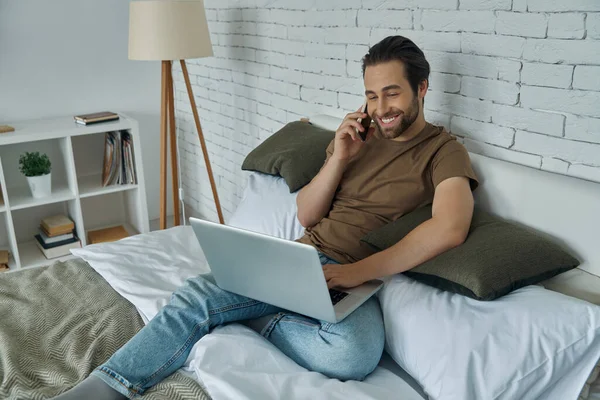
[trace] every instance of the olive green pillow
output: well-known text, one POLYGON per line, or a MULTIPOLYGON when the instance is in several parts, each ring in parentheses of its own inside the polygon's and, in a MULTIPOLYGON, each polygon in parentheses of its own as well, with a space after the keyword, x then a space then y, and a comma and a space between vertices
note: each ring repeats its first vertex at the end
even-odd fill
POLYGON ((318 173, 326 158, 326 150, 329 144, 334 138, 335 132, 323 129, 302 121, 295 121, 287 124, 281 129, 268 138, 248 154, 242 165, 242 170, 256 171, 271 175, 278 175, 284 178, 291 192, 295 192, 310 182, 318 173))
MULTIPOLYGON (((434 287, 480 300, 493 300, 524 286, 535 284, 578 266, 579 261, 557 245, 531 230, 503 220, 476 208, 473 217, 468 236, 463 244, 447 251, 404 273, 411 278, 434 287)), ((431 218, 431 205, 418 209, 378 229, 371 232, 361 239, 377 250, 383 250, 395 244, 421 223, 431 218)))

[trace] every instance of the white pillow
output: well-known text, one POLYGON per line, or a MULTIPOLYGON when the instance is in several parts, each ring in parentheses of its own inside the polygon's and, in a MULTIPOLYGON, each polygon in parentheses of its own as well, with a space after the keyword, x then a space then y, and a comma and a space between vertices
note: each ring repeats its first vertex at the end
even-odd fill
MULTIPOLYGON (((155 316, 162 307, 167 304, 172 294, 187 278, 211 271, 191 226, 180 226, 130 237, 114 242, 89 245, 80 249, 72 249, 71 253, 85 260, 119 293, 134 305, 146 323, 155 316)), ((296 199, 297 193, 289 193, 289 189, 282 177, 253 172, 249 177, 242 201, 230 219, 229 225, 292 240, 302 236, 304 229, 297 219, 296 199)))
POLYGON ((249 176, 242 200, 229 220, 228 225, 290 240, 295 240, 303 235, 304 229, 297 219, 296 197, 298 192, 290 193, 289 188, 282 177, 269 175, 253 171, 249 176))
POLYGON ((189 277, 210 271, 204 255, 193 231, 190 226, 181 226, 134 236, 114 242, 96 244, 77 249, 72 249, 71 253, 83 259, 110 284, 112 288, 136 306, 145 323, 155 316, 162 307, 167 304, 172 293, 189 277))
POLYGON ((538 286, 530 286, 520 289, 494 301, 484 302, 433 288, 415 281, 403 275, 398 275, 391 278, 378 294, 383 312, 386 335, 386 349, 396 362, 418 381, 432 399, 456 400, 473 399, 577 399, 600 355, 600 307, 538 286))

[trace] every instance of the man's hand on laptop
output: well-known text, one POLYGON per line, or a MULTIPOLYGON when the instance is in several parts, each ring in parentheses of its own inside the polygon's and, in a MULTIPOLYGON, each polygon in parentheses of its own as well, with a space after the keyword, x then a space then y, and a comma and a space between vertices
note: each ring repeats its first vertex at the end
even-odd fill
POLYGON ((323 265, 324 274, 327 282, 328 288, 340 287, 341 288, 350 288, 358 286, 370 279, 365 274, 365 270, 355 263, 351 264, 346 264, 342 265, 336 264, 327 264, 323 265))

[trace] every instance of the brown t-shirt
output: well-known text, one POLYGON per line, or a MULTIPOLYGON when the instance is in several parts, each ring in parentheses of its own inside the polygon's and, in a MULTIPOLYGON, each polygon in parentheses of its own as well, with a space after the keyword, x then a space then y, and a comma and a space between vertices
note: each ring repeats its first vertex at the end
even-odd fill
MULTIPOLYGON (((349 163, 334 197, 330 211, 322 220, 312 227, 307 228, 304 235, 297 241, 315 246, 320 251, 341 263, 352 263, 372 255, 375 250, 359 240, 367 233, 395 220, 417 208, 432 203, 435 189, 439 183, 450 177, 462 176, 469 177, 472 191, 478 186, 477 177, 472 169, 469 156, 464 146, 460 143, 443 128, 427 123, 424 129, 416 136, 408 141, 402 142, 374 137, 369 140, 357 156, 349 163)), ((327 147, 327 160, 333 154, 334 141, 327 147)))

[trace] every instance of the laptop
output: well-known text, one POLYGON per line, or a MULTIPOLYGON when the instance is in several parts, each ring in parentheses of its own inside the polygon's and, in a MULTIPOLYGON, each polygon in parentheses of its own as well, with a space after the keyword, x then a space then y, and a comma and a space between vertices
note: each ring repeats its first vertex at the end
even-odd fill
POLYGON ((351 289, 328 289, 317 250, 309 245, 195 218, 190 218, 190 223, 201 247, 217 284, 222 289, 310 317, 332 323, 341 321, 377 292, 383 285, 382 280, 373 280, 351 289))

